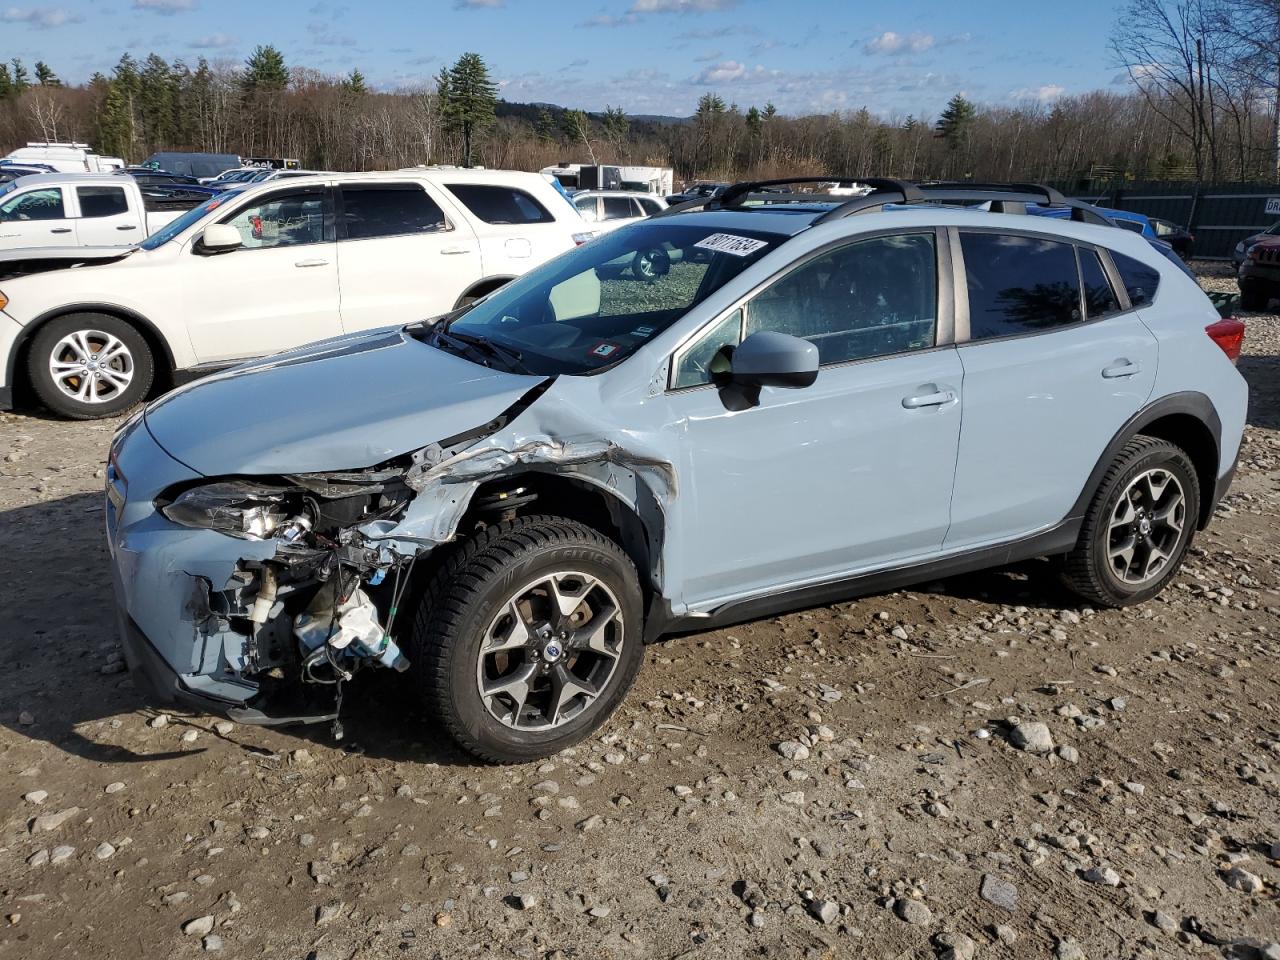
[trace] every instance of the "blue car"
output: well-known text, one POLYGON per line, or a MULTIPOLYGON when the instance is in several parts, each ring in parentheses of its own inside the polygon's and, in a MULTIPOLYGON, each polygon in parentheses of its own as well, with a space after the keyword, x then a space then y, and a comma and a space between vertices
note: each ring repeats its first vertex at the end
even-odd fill
MULTIPOLYGON (((1110 220, 1115 226, 1140 235, 1148 241, 1152 247, 1188 276, 1194 279, 1194 275, 1183 259, 1179 256, 1172 245, 1160 239, 1150 218, 1142 213, 1090 205, 1093 210, 1110 220)), ((1059 207, 1027 204, 1026 212, 1031 215, 1061 219, 1070 217, 1070 210, 1059 207)))
POLYGON ((344 336, 242 365, 168 393, 125 422, 111 444, 106 481, 106 531, 123 645, 135 678, 162 696, 253 723, 333 719, 343 683, 362 669, 404 670, 439 732, 485 760, 518 763, 552 755, 594 733, 620 704, 642 664, 644 642, 1033 557, 1061 555, 1064 582, 1091 605, 1117 608, 1151 599, 1169 583, 1232 481, 1246 416, 1247 386, 1235 367, 1244 325, 1221 318, 1199 286, 1143 241, 1083 209, 1084 222, 939 205, 970 198, 1066 203, 1044 188, 973 189, 875 179, 870 195, 827 202, 763 192, 777 181, 736 185, 694 207, 662 213, 596 239, 441 317, 344 336), (652 259, 646 277, 626 269, 640 254, 652 259))

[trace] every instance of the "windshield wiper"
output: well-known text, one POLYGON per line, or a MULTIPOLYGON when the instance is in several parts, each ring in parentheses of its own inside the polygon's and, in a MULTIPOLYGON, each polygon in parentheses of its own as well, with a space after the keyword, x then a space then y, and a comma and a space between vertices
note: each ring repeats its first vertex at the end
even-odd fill
POLYGON ((464 351, 476 353, 491 359, 498 359, 513 372, 525 372, 522 353, 513 348, 507 347, 473 335, 449 330, 447 323, 437 325, 429 331, 432 339, 438 343, 452 343, 457 350, 459 344, 464 351))

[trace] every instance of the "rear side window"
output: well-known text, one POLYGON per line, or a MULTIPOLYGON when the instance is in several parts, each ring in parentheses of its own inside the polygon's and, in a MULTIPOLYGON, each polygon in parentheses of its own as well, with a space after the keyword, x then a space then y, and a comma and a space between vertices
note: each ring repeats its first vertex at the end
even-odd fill
POLYGON ((961 244, 967 278, 971 341, 1054 329, 1080 321, 1080 284, 1074 248, 1072 244, 1025 236, 961 232, 961 244))
POLYGON ((1119 311, 1119 304, 1096 251, 1085 248, 1078 248, 1079 259, 1087 319, 1097 319, 1119 311))
POLYGON ((98 218, 126 214, 128 207, 124 189, 117 187, 76 187, 82 218, 98 218))
POLYGON ((624 197, 603 197, 604 220, 623 219, 636 216, 631 204, 630 198, 624 197))
POLYGON ((494 185, 468 184, 446 185, 447 189, 463 203, 470 212, 486 223, 496 224, 554 223, 554 217, 531 195, 519 189, 494 185))
POLYGON ((1152 303, 1157 290, 1159 281, 1159 271, 1133 258, 1111 251, 1112 258, 1127 292, 1132 306, 1138 307, 1152 303))
POLYGON ((378 184, 374 185, 348 185, 342 187, 343 221, 346 239, 351 240, 430 233, 447 229, 446 219, 440 207, 417 184, 378 184))

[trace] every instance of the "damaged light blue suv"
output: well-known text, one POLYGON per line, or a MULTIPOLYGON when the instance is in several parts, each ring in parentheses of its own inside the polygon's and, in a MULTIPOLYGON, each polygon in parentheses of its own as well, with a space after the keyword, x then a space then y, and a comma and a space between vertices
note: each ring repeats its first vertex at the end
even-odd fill
POLYGON ((461 746, 490 761, 525 761, 551 754, 591 734, 618 705, 638 672, 645 640, 1029 557, 1058 554, 1066 583, 1093 605, 1120 606, 1152 598, 1169 580, 1231 481, 1246 416, 1246 385, 1234 367, 1244 327, 1220 316, 1194 282, 1137 237, 1044 187, 925 184, 858 178, 876 189, 854 200, 763 190, 777 182, 738 185, 588 243, 444 318, 330 340, 233 369, 165 395, 121 426, 109 453, 106 518, 122 634, 131 668, 168 698, 262 723, 333 718, 340 684, 371 665, 406 670, 435 719, 461 746), (1069 220, 1014 215, 1029 202, 1071 207, 1069 220))

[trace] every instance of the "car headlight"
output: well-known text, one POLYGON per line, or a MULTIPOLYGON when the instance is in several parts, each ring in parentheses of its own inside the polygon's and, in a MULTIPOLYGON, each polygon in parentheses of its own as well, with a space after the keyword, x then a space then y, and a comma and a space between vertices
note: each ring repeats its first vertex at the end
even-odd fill
POLYGON ((0 310, 3 310, 7 308, 9 301, 6 295, 0 290, 0 310))
POLYGON ((1235 248, 1235 253, 1244 253, 1245 251, 1246 245, 1245 241, 1240 241, 1235 248))
POLYGON ((244 539, 259 540, 267 538, 291 516, 286 503, 287 491, 242 481, 225 481, 206 484, 185 490, 169 501, 159 503, 161 512, 171 521, 187 527, 214 530, 244 539))

